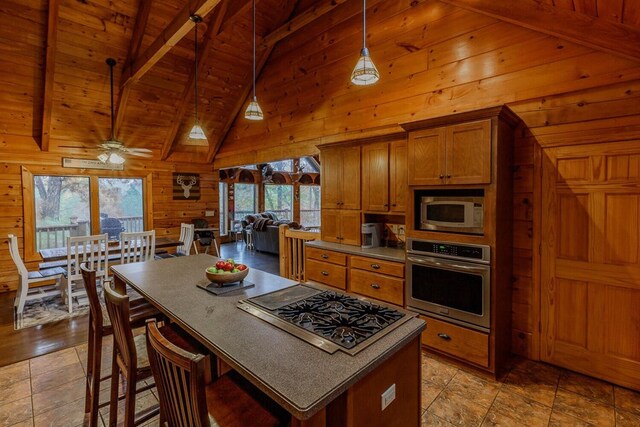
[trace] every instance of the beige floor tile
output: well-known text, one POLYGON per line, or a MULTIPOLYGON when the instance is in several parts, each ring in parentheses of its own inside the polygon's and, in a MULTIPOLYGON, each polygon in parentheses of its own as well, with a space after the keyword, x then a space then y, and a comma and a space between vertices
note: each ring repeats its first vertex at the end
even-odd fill
POLYGON ((26 379, 30 377, 29 361, 23 361, 0 368, 0 389, 2 389, 13 383, 26 379))
POLYGON ((80 378, 84 378, 85 374, 79 361, 56 370, 49 371, 39 375, 32 376, 31 381, 33 394, 39 393, 50 389, 59 387, 72 381, 80 378))
MULTIPOLYGON (((136 396, 136 413, 151 407, 158 404, 158 400, 150 391, 146 391, 141 393, 136 396)), ((124 421, 124 417, 125 401, 121 400, 118 406, 118 416, 117 414, 119 424, 124 421)), ((100 409, 100 413, 102 417, 106 424, 108 424, 109 416, 109 406, 100 409)))
POLYGON ((31 389, 30 380, 28 378, 12 383, 2 388, 0 394, 0 405, 8 403, 27 397, 31 396, 31 389))
POLYGON ((454 425, 463 426, 479 426, 486 414, 488 409, 476 403, 469 399, 445 389, 432 404, 427 411, 448 422, 454 425))
POLYGON ((640 416, 640 393, 629 389, 616 386, 614 391, 615 395, 615 407, 622 410, 633 413, 640 416))
POLYGON ((11 426, 18 423, 31 419, 33 414, 32 410, 31 397, 24 397, 24 398, 8 403, 0 405, 0 426, 3 427, 11 426))
POLYGON ((499 392, 483 423, 484 426, 508 426, 525 425, 529 427, 547 426, 551 413, 551 408, 537 402, 524 396, 509 391, 503 388, 499 392))
POLYGON ((72 403, 79 399, 84 399, 85 393, 85 382, 84 378, 80 378, 59 386, 59 387, 49 389, 43 392, 37 393, 32 396, 33 400, 34 413, 36 416, 43 413, 62 406, 72 403))
POLYGON ((568 371, 563 371, 560 376, 559 384, 559 388, 573 392, 591 399, 597 400, 610 405, 613 405, 614 401, 614 393, 613 386, 609 383, 577 373, 568 371))
POLYGON ((84 406, 84 398, 82 398, 66 404, 52 408, 52 409, 35 416, 34 423, 34 427, 58 427, 62 426, 69 427, 82 426, 85 419, 84 406))
POLYGON ((421 422, 421 427, 454 427, 454 425, 440 418, 429 411, 427 411, 422 415, 421 422))
POLYGON ((488 379, 483 378, 463 370, 459 370, 447 386, 446 389, 473 401, 473 402, 488 408, 491 406, 502 385, 501 383, 488 379))
POLYGON ((555 411, 552 411, 551 418, 549 423, 549 427, 596 427, 594 425, 569 415, 555 411))
POLYGON ((504 388, 511 392, 516 393, 542 404, 551 407, 554 400, 560 373, 559 371, 543 368, 538 370, 531 366, 531 369, 514 369, 506 376, 504 388))
POLYGON ((421 406, 422 410, 426 410, 432 403, 441 392, 443 389, 443 387, 434 384, 427 381, 423 381, 421 388, 421 406))
POLYGON ((33 427, 34 423, 33 418, 29 418, 21 422, 14 424, 11 426, 9 427, 33 427))
POLYGON ((30 367, 32 376, 40 375, 53 370, 57 370, 65 366, 71 365, 80 361, 74 348, 70 348, 35 358, 30 360, 30 367))
POLYGON ((423 359, 422 368, 422 381, 428 381, 442 387, 446 386, 455 375, 457 373, 458 369, 452 365, 440 361, 432 358, 423 359))
POLYGON ((616 427, 636 427, 640 426, 640 415, 616 409, 616 427))
POLYGON ((571 392, 559 389, 557 393, 553 408, 554 410, 602 427, 615 425, 615 419, 614 408, 599 401, 592 400, 571 392))

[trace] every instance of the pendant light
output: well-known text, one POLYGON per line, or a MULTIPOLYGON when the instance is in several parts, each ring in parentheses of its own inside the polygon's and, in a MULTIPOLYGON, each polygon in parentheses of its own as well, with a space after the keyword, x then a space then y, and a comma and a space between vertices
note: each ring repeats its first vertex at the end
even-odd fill
POLYGON ((256 4, 255 0, 253 0, 253 96, 252 100, 249 104, 245 112, 245 118, 249 120, 263 120, 263 113, 261 108, 257 101, 256 92, 256 4))
POLYGON ((370 56, 369 51, 366 46, 366 0, 363 0, 363 47, 360 53, 360 57, 351 75, 351 82, 356 85, 371 85, 375 83, 379 80, 379 73, 370 56))
POLYGON ((191 21, 195 23, 195 41, 194 45, 195 63, 194 86, 195 110, 195 121, 193 126, 190 131, 189 136, 190 139, 201 140, 207 140, 207 139, 201 126, 200 126, 198 114, 198 24, 203 21, 199 15, 195 15, 195 14, 190 17, 191 21))

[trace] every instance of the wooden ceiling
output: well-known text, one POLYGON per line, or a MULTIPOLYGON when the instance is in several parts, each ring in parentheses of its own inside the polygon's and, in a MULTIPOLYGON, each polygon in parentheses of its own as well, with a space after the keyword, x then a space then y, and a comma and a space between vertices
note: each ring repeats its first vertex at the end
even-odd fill
MULTIPOLYGON (((211 162, 238 114, 242 112, 251 88, 251 0, 89 0, 3 0, 0 5, 0 135, 10 135, 15 141, 36 141, 42 149, 58 153, 94 156, 93 146, 109 136, 109 92, 107 58, 114 57, 118 63, 115 70, 117 118, 116 136, 128 146, 151 148, 155 158, 182 161, 211 162), (188 17, 194 9, 205 16, 199 34, 201 64, 199 86, 200 118, 209 140, 209 146, 190 146, 187 135, 193 121, 194 32, 188 17)), ((361 0, 257 0, 258 67, 264 66, 276 43, 335 8, 346 7, 356 13, 361 0)), ((599 22, 606 21, 616 29, 640 26, 640 0, 522 0, 522 4, 584 15, 599 22)), ((512 21, 522 18, 497 9, 505 0, 488 1, 472 0, 442 0, 460 7, 465 7, 512 21), (494 10, 481 10, 487 5, 494 10)), ((613 41, 623 33, 609 32, 613 41)), ((370 1, 371 6, 391 0, 370 1)))

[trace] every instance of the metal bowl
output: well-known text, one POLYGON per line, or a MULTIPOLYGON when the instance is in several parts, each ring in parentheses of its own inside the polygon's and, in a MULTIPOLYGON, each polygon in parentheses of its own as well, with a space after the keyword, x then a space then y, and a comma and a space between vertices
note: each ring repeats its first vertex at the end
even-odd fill
POLYGON ((205 271, 206 276, 211 282, 221 284, 221 285, 230 283, 241 282, 248 274, 249 270, 248 266, 246 270, 240 271, 236 273, 224 274, 216 273, 212 273, 206 270, 205 271))

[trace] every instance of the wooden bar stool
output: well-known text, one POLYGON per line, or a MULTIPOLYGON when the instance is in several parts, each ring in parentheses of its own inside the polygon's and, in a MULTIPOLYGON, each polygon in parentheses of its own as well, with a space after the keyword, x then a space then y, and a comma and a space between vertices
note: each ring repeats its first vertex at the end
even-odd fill
POLYGON ((185 426, 202 427, 206 426, 227 427, 264 427, 289 425, 292 416, 234 371, 227 373, 206 387, 206 360, 203 355, 192 353, 173 344, 153 320, 147 320, 147 351, 159 395, 161 412, 161 426, 185 426))

